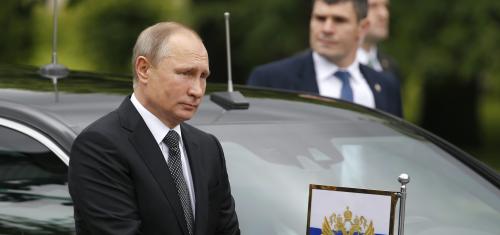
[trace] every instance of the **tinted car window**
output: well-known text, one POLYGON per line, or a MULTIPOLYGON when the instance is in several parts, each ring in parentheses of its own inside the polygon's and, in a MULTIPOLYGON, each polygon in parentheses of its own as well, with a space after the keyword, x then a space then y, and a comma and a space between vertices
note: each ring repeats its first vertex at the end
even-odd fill
POLYGON ((67 190, 67 166, 47 148, 34 139, 20 132, 0 126, 0 234, 74 234, 73 210, 69 194, 67 190))
POLYGON ((500 220, 500 191, 446 152, 419 136, 408 135, 393 126, 375 121, 367 122, 346 120, 339 122, 329 122, 305 123, 301 122, 285 123, 222 125, 209 125, 202 128, 219 137, 225 152, 228 170, 236 202, 242 230, 250 234, 306 234, 308 190, 309 184, 317 184, 396 191, 399 191, 400 184, 396 181, 400 173, 408 173, 412 178, 408 188, 407 214, 405 232, 411 234, 498 234, 497 225, 500 220), (240 202, 252 202, 246 204, 240 202))

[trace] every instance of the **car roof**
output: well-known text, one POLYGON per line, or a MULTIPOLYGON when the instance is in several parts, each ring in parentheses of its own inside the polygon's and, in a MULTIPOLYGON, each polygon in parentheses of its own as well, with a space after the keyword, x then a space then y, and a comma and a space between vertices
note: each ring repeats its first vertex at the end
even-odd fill
MULTIPOLYGON (((122 101, 132 92, 132 77, 125 75, 89 73, 72 70, 67 78, 58 81, 59 101, 55 103, 55 95, 53 89, 52 81, 39 75, 36 67, 26 66, 12 66, 0 65, 0 116, 15 118, 28 125, 40 129, 56 140, 67 152, 76 135, 92 122, 117 108, 122 101)), ((284 123, 296 124, 303 123, 345 123, 350 126, 360 126, 364 123, 378 123, 382 125, 371 125, 370 128, 385 127, 379 129, 388 133, 394 131, 405 135, 418 136, 425 138, 441 147, 491 181, 498 187, 500 183, 500 179, 497 173, 456 147, 418 127, 399 118, 377 110, 339 100, 322 97, 310 94, 281 91, 243 86, 235 86, 236 90, 243 94, 250 104, 249 108, 244 110, 227 110, 210 100, 210 94, 226 90, 226 85, 208 83, 206 95, 195 117, 188 122, 196 126, 271 124, 284 123)), ((363 131, 369 134, 369 129, 363 131)))
MULTIPOLYGON (((35 67, 15 67, 0 66, 0 96, 2 100, 28 106, 50 115, 66 124, 77 133, 93 121, 114 109, 132 92, 132 77, 124 75, 112 75, 77 72, 72 71, 67 78, 58 81, 58 103, 55 99, 52 81, 39 75, 35 67)), ((252 103, 247 110, 226 110, 222 107, 212 102, 208 96, 214 92, 224 91, 227 87, 222 84, 215 84, 209 83, 207 87, 206 96, 197 114, 190 123, 197 125, 214 124, 292 122, 322 122, 358 121, 368 117, 384 121, 390 120, 395 122, 402 121, 376 110, 338 100, 306 94, 236 86, 246 97, 252 103), (331 107, 331 109, 325 109, 325 105, 331 107)))

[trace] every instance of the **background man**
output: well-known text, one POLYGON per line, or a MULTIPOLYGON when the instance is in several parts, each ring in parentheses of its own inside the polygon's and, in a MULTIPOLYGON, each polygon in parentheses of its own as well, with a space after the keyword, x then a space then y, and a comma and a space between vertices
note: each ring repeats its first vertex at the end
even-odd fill
POLYGON ((222 148, 215 137, 184 123, 194 115, 204 94, 209 71, 208 54, 200 38, 194 31, 176 23, 165 22, 154 25, 143 31, 137 40, 133 53, 134 93, 122 102, 119 108, 92 124, 78 136, 73 145, 69 169, 69 189, 74 202, 76 227, 78 234, 114 234, 118 235, 137 234, 201 235, 214 234, 240 234, 234 201, 231 194, 222 148))
POLYGON ((377 48, 377 44, 387 39, 389 35, 389 20, 390 16, 389 7, 390 0, 368 0, 368 12, 367 19, 369 22, 369 27, 361 47, 358 50, 358 59, 362 64, 367 65, 377 71, 386 73, 387 75, 394 76, 398 81, 402 82, 402 79, 399 68, 393 58, 382 52, 377 48))
POLYGON ((307 51, 298 55, 258 67, 252 72, 247 84, 251 85, 306 92, 342 99, 369 107, 380 109, 398 116, 402 115, 399 83, 395 79, 383 75, 365 66, 359 64, 356 59, 356 54, 361 39, 369 24, 365 18, 367 14, 367 0, 313 0, 313 7, 310 22, 310 45, 313 51, 307 51))

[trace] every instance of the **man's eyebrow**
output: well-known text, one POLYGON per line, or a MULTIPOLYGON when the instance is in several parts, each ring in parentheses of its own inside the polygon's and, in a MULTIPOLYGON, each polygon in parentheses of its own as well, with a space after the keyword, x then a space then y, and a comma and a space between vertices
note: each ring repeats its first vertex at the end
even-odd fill
POLYGON ((349 19, 348 17, 340 15, 333 15, 335 16, 331 16, 331 18, 337 21, 344 21, 349 19))

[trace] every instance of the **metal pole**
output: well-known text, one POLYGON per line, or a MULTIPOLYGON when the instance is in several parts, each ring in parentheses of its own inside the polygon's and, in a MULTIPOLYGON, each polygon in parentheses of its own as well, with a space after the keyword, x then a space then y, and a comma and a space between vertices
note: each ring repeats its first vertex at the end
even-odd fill
POLYGON ((57 83, 58 85, 58 79, 64 78, 69 75, 69 70, 63 65, 57 63, 57 39, 58 17, 58 0, 53 0, 53 29, 52 52, 51 56, 52 60, 52 63, 42 66, 39 71, 40 75, 47 78, 51 79, 54 87, 55 100, 56 104, 59 100, 59 97, 57 83))
POLYGON ((57 0, 53 0, 53 37, 52 60, 52 64, 57 64, 57 25, 58 27, 57 20, 57 0))
POLYGON ((406 189, 406 183, 407 185, 410 181, 410 177, 407 175, 409 174, 402 173, 398 178, 398 180, 401 184, 401 190, 399 194, 400 200, 399 222, 398 227, 398 235, 404 235, 404 230, 405 210, 406 198, 407 194, 406 189))
MULTIPOLYGON (((58 14, 57 8, 58 2, 57 0, 53 0, 53 35, 52 60, 52 64, 55 65, 57 64, 57 35, 58 20, 57 12, 58 14)), ((56 103, 60 102, 59 101, 59 97, 57 83, 57 78, 53 77, 52 80, 54 88, 55 100, 56 103)))
POLYGON ((228 76, 228 90, 229 92, 233 92, 232 74, 231 59, 230 39, 229 20, 230 14, 229 12, 225 12, 224 14, 225 18, 226 38, 227 60, 228 76))
POLYGON ((54 86, 55 102, 58 103, 59 101, 59 96, 57 82, 58 84, 57 78, 52 78, 53 86, 54 86))

